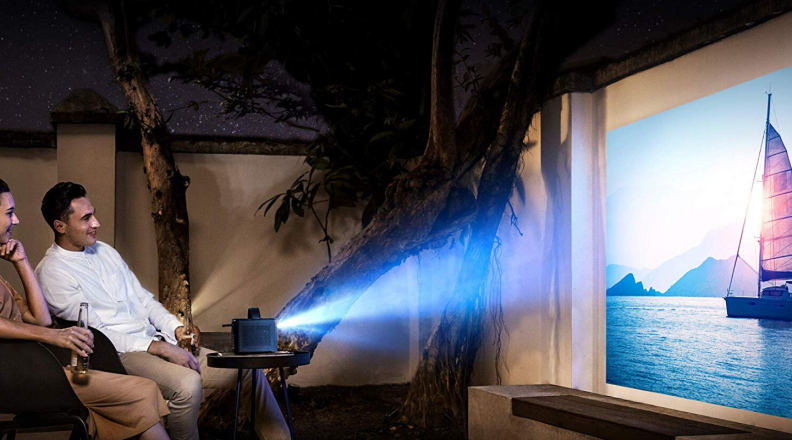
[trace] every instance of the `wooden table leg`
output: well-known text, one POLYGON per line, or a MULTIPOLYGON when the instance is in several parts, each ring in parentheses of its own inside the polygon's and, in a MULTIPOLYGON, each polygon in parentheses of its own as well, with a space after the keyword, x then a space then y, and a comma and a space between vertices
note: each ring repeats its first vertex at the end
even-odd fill
POLYGON ((255 432, 256 397, 257 393, 256 391, 257 381, 257 369, 251 369, 251 378, 252 382, 251 395, 250 413, 249 415, 251 423, 249 438, 252 440, 254 440, 258 438, 255 432))
POLYGON ((238 375, 237 386, 236 393, 237 391, 235 412, 234 421, 234 425, 233 440, 237 440, 238 428, 238 423, 240 400, 241 389, 242 377, 242 369, 238 369, 238 375))
POLYGON ((287 418, 290 431, 291 440, 295 440, 295 436, 294 431, 288 395, 286 380, 284 370, 281 366, 279 369, 280 372, 281 382, 283 390, 286 409, 287 413, 287 418))

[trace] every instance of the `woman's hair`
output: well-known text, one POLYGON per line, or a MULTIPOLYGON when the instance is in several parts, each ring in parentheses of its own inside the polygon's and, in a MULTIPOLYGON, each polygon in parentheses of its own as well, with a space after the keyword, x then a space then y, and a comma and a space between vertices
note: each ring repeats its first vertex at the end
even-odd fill
POLYGON ((8 192, 10 192, 10 190, 6 182, 1 179, 0 180, 0 194, 8 192))

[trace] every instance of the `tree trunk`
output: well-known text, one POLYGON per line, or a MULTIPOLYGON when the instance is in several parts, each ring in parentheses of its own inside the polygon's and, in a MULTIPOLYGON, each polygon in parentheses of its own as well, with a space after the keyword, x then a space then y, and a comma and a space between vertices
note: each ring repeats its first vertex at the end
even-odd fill
MULTIPOLYGON (((480 94, 471 98, 464 112, 466 116, 456 128, 455 133, 475 133, 479 135, 455 139, 445 130, 433 128, 427 151, 419 166, 389 187, 384 205, 369 225, 357 235, 284 308, 278 315, 279 319, 298 315, 302 312, 314 309, 330 302, 342 302, 335 306, 346 312, 374 281, 407 258, 427 249, 442 246, 449 235, 469 222, 475 209, 472 194, 455 182, 459 175, 481 156, 494 137, 498 126, 499 114, 491 111, 489 104, 501 109, 505 98, 507 81, 490 80, 480 94), (459 151, 468 152, 463 160, 458 160, 459 151), (448 142, 456 142, 456 148, 448 150, 448 142)), ((433 76, 447 77, 433 81, 432 103, 448 102, 451 90, 451 72, 441 66, 452 65, 453 41, 454 24, 459 0, 454 0, 450 5, 443 1, 438 7, 438 18, 435 32, 452 34, 450 45, 447 38, 435 38, 433 76)), ((315 327, 309 332, 298 329, 280 333, 279 348, 284 349, 313 351, 326 333, 332 330, 340 321, 341 317, 315 327)), ((433 120, 453 120, 453 111, 446 106, 432 105, 433 120)))
POLYGON ((111 64, 116 73, 116 78, 125 96, 130 114, 140 128, 145 172, 152 199, 152 216, 155 228, 158 256, 159 299, 170 312, 181 318, 186 325, 192 324, 189 276, 189 225, 186 204, 186 191, 190 179, 179 172, 168 144, 161 140, 166 131, 165 124, 149 85, 147 77, 141 70, 135 31, 125 19, 122 3, 113 0, 107 4, 97 6, 95 10, 103 31, 111 64))
POLYGON ((402 410, 403 419, 423 427, 434 424, 444 415, 450 415, 458 426, 466 426, 467 414, 467 389, 470 384, 477 353, 482 339, 484 317, 488 301, 486 289, 493 247, 502 217, 512 191, 524 139, 530 120, 544 101, 560 64, 572 50, 590 36, 583 32, 566 40, 555 34, 561 30, 557 25, 563 12, 556 6, 540 2, 531 16, 520 46, 498 132, 488 151, 478 190, 478 209, 454 292, 424 350, 402 410), (551 46, 558 43, 559 39, 567 45, 551 46))

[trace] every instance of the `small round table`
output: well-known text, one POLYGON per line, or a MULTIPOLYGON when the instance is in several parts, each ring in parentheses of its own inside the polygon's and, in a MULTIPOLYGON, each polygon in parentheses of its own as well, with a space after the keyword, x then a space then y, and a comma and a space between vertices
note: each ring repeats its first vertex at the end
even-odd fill
MULTIPOLYGON (((233 439, 236 440, 238 429, 238 421, 240 398, 243 369, 249 369, 253 370, 261 369, 278 368, 283 389, 291 440, 295 440, 295 436, 293 426, 290 409, 284 368, 306 365, 310 363, 310 353, 299 351, 276 351, 278 352, 242 354, 235 354, 231 352, 221 353, 212 353, 207 355, 207 363, 209 367, 218 368, 232 368, 238 370, 237 391, 233 439)), ((256 375, 254 370, 251 374, 252 381, 251 396, 251 410, 249 415, 251 422, 251 438, 256 438, 255 431, 255 417, 256 375)))

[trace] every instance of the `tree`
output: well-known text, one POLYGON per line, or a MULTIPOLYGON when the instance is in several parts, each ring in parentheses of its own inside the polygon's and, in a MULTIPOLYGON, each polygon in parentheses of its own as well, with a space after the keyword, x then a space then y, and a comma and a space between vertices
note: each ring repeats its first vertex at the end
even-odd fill
MULTIPOLYGON (((508 32, 483 13, 500 39, 500 49, 510 48, 487 78, 471 78, 468 66, 461 84, 472 93, 459 119, 455 117, 453 99, 455 55, 465 63, 466 55, 457 49, 460 16, 461 0, 438 0, 432 36, 428 132, 420 160, 408 173, 402 167, 374 189, 369 171, 377 166, 360 166, 367 148, 393 135, 383 123, 378 135, 354 138, 349 127, 368 129, 381 115, 368 118, 377 106, 354 108, 327 91, 347 90, 356 82, 361 89, 383 80, 382 70, 344 69, 343 64, 370 66, 293 30, 309 29, 288 13, 289 2, 279 3, 285 10, 258 10, 252 6, 237 9, 256 17, 243 33, 227 20, 203 20, 204 27, 242 34, 246 56, 269 56, 280 61, 293 76, 309 83, 316 106, 330 126, 330 135, 315 142, 306 162, 313 167, 307 179, 300 177, 290 189, 268 201, 265 213, 280 200, 275 216, 276 230, 288 220, 290 211, 301 217, 304 206, 313 206, 319 186, 312 186, 314 171, 328 171, 325 176, 333 177, 342 172, 348 176, 346 190, 333 194, 332 185, 324 184, 331 201, 342 206, 369 195, 363 227, 278 315, 281 319, 334 302, 343 302, 348 309, 376 279, 406 259, 428 249, 444 246, 449 237, 469 225, 471 233, 453 297, 425 349, 403 410, 405 418, 421 424, 430 423, 436 413, 450 412, 459 424, 465 421, 466 393, 481 338, 486 299, 485 286, 497 230, 510 196, 528 124, 547 98, 561 61, 607 23, 613 5, 561 4, 540 1, 525 15, 524 32, 519 45, 511 44, 508 32), (287 25, 262 30, 255 23, 276 21, 287 25), (331 58, 336 67, 328 68, 320 61, 331 58), (338 78, 339 73, 356 76, 351 81, 338 78), (317 79, 317 74, 328 74, 329 79, 317 79)), ((307 331, 298 329, 280 335, 279 345, 285 349, 314 351, 324 335, 337 325, 340 318, 307 331)), ((208 88, 221 87, 231 69, 220 69, 223 75, 206 76, 205 69, 188 72, 183 76, 208 88)), ((367 26, 350 26, 355 17, 343 14, 348 28, 360 33, 356 39, 368 41, 367 26)), ((247 91, 256 91, 256 81, 237 69, 238 84, 249 84, 247 91)), ((352 1, 342 3, 344 11, 366 7, 352 1)), ((393 81, 390 86, 399 93, 401 85, 419 83, 393 81)), ((333 18, 316 27, 325 32, 333 18)), ((375 53, 371 58, 387 60, 387 54, 375 53)), ((355 44, 340 46, 354 53, 355 44)), ((243 113, 257 110, 242 104, 243 113)), ((334 45, 348 40, 331 38, 334 45)), ((331 240, 323 226, 327 245, 331 240)))
MULTIPOLYGON (((320 1, 230 2, 205 1, 199 7, 176 0, 159 5, 155 13, 169 21, 168 29, 150 36, 166 47, 172 33, 232 36, 241 43, 238 52, 213 56, 203 51, 176 63, 157 67, 218 94, 229 117, 258 114, 280 123, 302 126, 306 117, 320 117, 329 126, 308 147, 307 163, 312 169, 286 190, 260 207, 266 213, 277 205, 273 221, 277 231, 293 214, 302 217, 309 211, 322 228, 330 262, 277 315, 283 319, 331 302, 343 302, 347 309, 384 273, 423 250, 441 247, 464 227, 471 230, 464 261, 452 298, 425 350, 403 409, 404 416, 421 424, 430 423, 436 413, 450 413, 459 424, 465 421, 466 392, 481 339, 486 299, 485 286, 498 227, 508 202, 528 125, 550 93, 560 62, 608 22, 613 4, 538 2, 513 21, 525 29, 518 45, 511 41, 510 34, 485 10, 482 15, 497 38, 487 51, 498 55, 498 65, 483 79, 459 45, 470 25, 461 24, 461 0, 379 2, 376 6, 361 0, 342 0, 331 5, 320 1), (332 257, 327 217, 336 208, 355 205, 364 199, 363 230, 332 257), (292 77, 309 85, 311 102, 266 74, 270 61, 278 61, 292 77), (464 63, 464 77, 456 80, 470 95, 460 117, 456 118, 453 102, 456 63, 464 63), (324 216, 318 211, 320 193, 327 195, 324 216), (377 13, 382 7, 389 12, 383 16, 377 13)), ((298 329, 279 335, 280 348, 313 352, 324 336, 337 325, 340 318, 308 331, 298 329)), ((145 105, 134 108, 137 114, 151 108, 145 105)))
POLYGON ((101 26, 108 52, 110 64, 127 102, 127 126, 139 130, 144 162, 144 171, 152 198, 151 214, 154 223, 158 255, 158 269, 159 299, 168 310, 181 318, 187 327, 192 326, 189 268, 189 221, 186 203, 186 190, 191 180, 180 173, 168 144, 163 138, 167 133, 166 124, 149 85, 148 76, 142 67, 143 63, 136 39, 137 21, 128 19, 135 15, 126 8, 123 1, 111 0, 78 1, 60 0, 61 6, 71 15, 79 19, 99 22, 101 26))
MULTIPOLYGON (((577 15, 595 12, 582 10, 570 14, 558 3, 539 1, 531 11, 519 48, 516 61, 506 58, 506 66, 513 65, 506 99, 501 108, 499 124, 495 135, 486 152, 477 194, 478 208, 472 224, 471 233, 453 296, 423 351, 421 360, 410 386, 409 394, 403 408, 403 417, 426 426, 438 413, 451 412, 458 425, 466 426, 467 392, 483 331, 483 320, 487 305, 486 283, 497 232, 513 189, 513 185, 528 126, 534 114, 538 112, 549 93, 559 65, 572 52, 603 26, 605 21, 590 20, 597 15, 577 15), (565 24, 569 25, 574 31, 565 30, 565 24)), ((505 82, 503 72, 495 72, 500 74, 496 82, 505 82)), ((608 15, 608 10, 598 10, 600 14, 608 15)))

